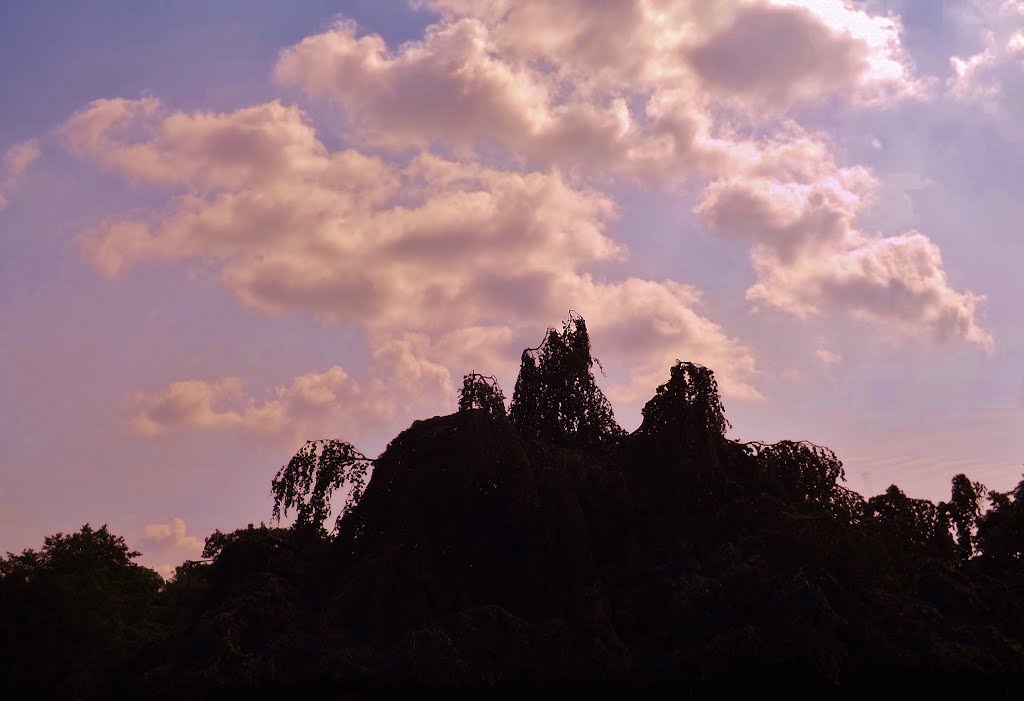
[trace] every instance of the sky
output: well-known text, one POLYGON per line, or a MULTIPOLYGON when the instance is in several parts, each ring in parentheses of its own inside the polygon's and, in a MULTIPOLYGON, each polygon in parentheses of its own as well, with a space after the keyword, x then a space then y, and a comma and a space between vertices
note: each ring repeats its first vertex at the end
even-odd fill
POLYGON ((605 374, 598 379, 628 430, 676 358, 714 368, 736 440, 807 439, 833 448, 845 464, 848 486, 870 497, 895 482, 911 496, 941 500, 958 471, 1004 491, 1024 472, 1024 281, 1024 3, 1017 0, 706 0, 528 3, 476 0, 130 3, 97 1, 0 4, 0 414, 0 552, 40 546, 45 535, 106 522, 162 574, 200 553, 204 536, 270 518, 269 480, 307 438, 341 438, 372 456, 414 419, 453 412, 463 373, 494 373, 510 397, 521 352, 574 310, 584 315, 605 374))

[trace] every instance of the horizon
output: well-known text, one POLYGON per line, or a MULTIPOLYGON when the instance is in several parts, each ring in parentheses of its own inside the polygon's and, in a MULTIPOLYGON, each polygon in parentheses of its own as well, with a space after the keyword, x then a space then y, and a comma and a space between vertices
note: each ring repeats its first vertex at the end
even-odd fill
POLYGON ((869 497, 895 484, 915 498, 944 499, 956 472, 1003 491, 1024 472, 1024 336, 1019 317, 1024 241, 1012 228, 1024 218, 1024 4, 991 0, 944 5, 900 0, 763 0, 712 5, 624 3, 597 8, 581 1, 501 10, 501 2, 359 2, 181 4, 171 7, 12 6, 0 9, 0 60, 17 68, 0 75, 8 109, 0 119, 0 368, 0 552, 36 547, 47 534, 107 523, 163 575, 200 552, 204 536, 270 518, 270 479, 307 439, 339 438, 372 456, 415 419, 454 412, 463 373, 493 373, 510 399, 520 354, 574 309, 586 317, 605 375, 597 378, 627 431, 677 358, 709 366, 719 379, 732 439, 807 440, 833 449, 846 466, 847 486, 869 497))

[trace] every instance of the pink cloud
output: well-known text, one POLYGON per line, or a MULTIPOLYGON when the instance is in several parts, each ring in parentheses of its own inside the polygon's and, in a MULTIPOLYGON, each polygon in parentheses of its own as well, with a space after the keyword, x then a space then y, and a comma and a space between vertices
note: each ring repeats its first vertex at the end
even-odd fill
MULTIPOLYGON (((200 557, 205 543, 204 539, 187 533, 187 524, 183 518, 173 517, 169 521, 147 524, 143 530, 142 540, 148 559, 165 559, 179 562, 186 559, 196 559, 200 557)), ((154 568, 165 580, 174 575, 175 566, 170 564, 161 564, 154 568)))
POLYGON ((28 168, 40 157, 41 153, 38 144, 35 140, 30 140, 15 145, 9 149, 0 161, 0 211, 8 205, 10 195, 18 186, 28 168))
MULTIPOLYGON (((302 109, 275 101, 225 113, 172 111, 155 99, 95 101, 70 117, 60 132, 71 150, 135 180, 163 185, 173 192, 163 209, 106 220, 78 238, 85 256, 108 276, 150 262, 204 261, 242 304, 267 314, 305 313, 330 323, 354 323, 365 327, 377 365, 450 392, 452 376, 499 359, 522 330, 561 317, 569 306, 588 315, 593 331, 627 370, 611 394, 630 401, 650 392, 677 356, 718 367, 727 394, 756 398, 754 356, 746 345, 701 313, 698 291, 674 280, 594 280, 594 266, 623 261, 626 249, 606 233, 617 212, 615 202, 595 186, 620 177, 664 184, 696 178, 710 182, 696 211, 719 235, 748 244, 757 280, 747 293, 750 300, 805 318, 836 310, 892 327, 989 346, 992 340, 975 319, 980 296, 951 289, 935 244, 916 232, 888 238, 861 233, 853 223, 877 184, 867 168, 838 166, 827 142, 783 118, 792 106, 834 97, 862 105, 923 94, 901 46, 899 23, 835 0, 728 3, 514 3, 441 0, 426 4, 440 15, 421 40, 392 49, 377 35, 359 36, 353 23, 342 22, 281 52, 274 71, 276 80, 342 106, 348 142, 360 147, 331 151, 321 142, 302 109), (640 351, 631 340, 641 333, 653 340, 640 351)), ((295 425, 300 405, 291 384, 265 399, 247 396, 237 378, 210 381, 186 380, 142 399, 135 426, 151 433, 172 425, 217 430, 295 425)), ((383 375, 370 373, 345 395, 355 407, 383 375)))
POLYGON ((793 104, 835 95, 866 103, 921 94, 901 46, 898 22, 851 8, 838 0, 821 2, 657 3, 638 2, 594 3, 575 0, 559 3, 427 2, 442 18, 428 28, 422 41, 406 43, 393 52, 379 35, 357 36, 355 24, 343 22, 282 52, 274 72, 278 82, 298 86, 312 97, 331 100, 343 107, 352 140, 396 150, 445 146, 461 151, 499 147, 512 157, 565 166, 599 167, 613 173, 663 177, 704 173, 728 155, 733 135, 714 129, 716 111, 726 108, 786 111, 793 104))
POLYGON ((816 356, 821 363, 826 366, 830 366, 838 364, 843 361, 842 355, 826 348, 818 348, 815 352, 816 356))
POLYGON ((863 168, 841 169, 829 161, 816 166, 821 172, 789 181, 759 175, 739 176, 711 183, 695 211, 711 229, 726 237, 742 240, 752 245, 751 259, 758 280, 747 292, 747 298, 805 319, 836 310, 907 333, 924 331, 941 340, 962 340, 990 350, 994 339, 977 321, 977 307, 984 297, 969 291, 957 291, 950 286, 938 247, 922 234, 912 231, 889 237, 864 233, 856 228, 855 220, 878 184, 863 168))
MULTIPOLYGON (((160 391, 138 393, 133 400, 137 410, 131 425, 142 436, 153 436, 169 431, 185 429, 208 431, 234 430, 281 438, 290 444, 324 432, 333 432, 340 426, 362 424, 391 417, 395 412, 395 398, 373 392, 377 387, 363 387, 338 365, 323 371, 300 375, 285 385, 275 387, 266 398, 259 399, 245 393, 245 381, 232 377, 209 381, 197 379, 177 381, 160 391)), ((434 379, 435 386, 430 387, 420 378, 410 378, 400 363, 392 363, 405 382, 399 386, 410 392, 445 389, 448 375, 434 379)))
MULTIPOLYGON (((587 265, 622 260, 625 249, 605 233, 616 207, 608 197, 557 172, 523 172, 458 161, 423 153, 400 165, 349 150, 331 153, 309 134, 303 113, 276 104, 221 114, 170 113, 148 101, 140 110, 101 100, 73 116, 63 130, 72 149, 87 155, 95 142, 105 150, 93 156, 130 178, 159 179, 183 190, 161 211, 104 222, 78 239, 85 255, 109 276, 144 262, 201 259, 220 266, 222 282, 246 305, 269 314, 304 312, 331 322, 355 322, 369 327, 375 353, 409 334, 427 334, 418 351, 424 360, 438 364, 443 340, 462 330, 485 326, 496 316, 517 328, 549 323, 563 315, 568 305, 601 310, 602 295, 613 295, 618 283, 594 284, 586 275, 587 265), (264 150, 251 162, 242 162, 236 153, 206 146, 236 131, 256 135, 264 150), (133 126, 150 137, 122 134, 115 120, 95 117, 140 112, 147 116, 133 126), (140 162, 130 155, 148 153, 140 162)), ((275 417, 269 406, 232 406, 237 387, 228 382, 192 384, 186 382, 169 388, 135 423, 143 432, 159 424, 154 411, 196 428, 242 427, 275 417)), ((688 306, 693 300, 666 283, 663 303, 691 321, 676 340, 698 337, 700 325, 715 330, 715 347, 725 359, 748 351, 688 306)), ((750 362, 730 363, 735 387, 749 391, 750 362)), ((442 365, 457 374, 472 368, 451 366, 459 359, 450 357, 442 365)))

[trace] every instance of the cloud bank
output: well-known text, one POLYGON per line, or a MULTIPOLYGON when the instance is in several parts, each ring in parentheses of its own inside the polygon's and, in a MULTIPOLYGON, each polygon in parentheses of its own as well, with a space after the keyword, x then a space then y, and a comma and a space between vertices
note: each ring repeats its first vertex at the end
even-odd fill
POLYGON ((327 323, 355 324, 367 332, 375 362, 367 378, 355 381, 340 366, 301 375, 262 398, 247 395, 240 378, 186 380, 139 397, 135 428, 150 435, 171 428, 274 431, 301 425, 333 402, 349 417, 394 415, 370 397, 403 406, 402 392, 381 389, 390 373, 409 372, 448 397, 460 372, 497 366, 522 335, 574 309, 583 313, 608 362, 626 369, 608 394, 629 402, 648 396, 677 356, 714 366, 728 397, 757 398, 755 351, 706 314, 699 290, 684 281, 609 274, 628 258, 627 246, 609 233, 619 214, 612 187, 625 182, 673 193, 694 187, 701 191, 694 212, 709 232, 748 246, 754 281, 745 294, 755 308, 805 319, 839 314, 890 332, 992 347, 993 339, 977 319, 982 295, 951 287, 938 246, 922 232, 866 232, 857 221, 879 184, 868 167, 843 164, 827 138, 797 123, 803 110, 839 103, 865 111, 896 100, 929 99, 928 83, 917 78, 901 42, 900 23, 841 0, 752 0, 724 3, 661 1, 532 3, 437 0, 418 4, 434 18, 421 39, 394 47, 344 20, 281 51, 272 75, 277 84, 339 108, 346 147, 329 150, 302 108, 278 100, 225 112, 180 112, 153 98, 95 100, 70 117, 60 131, 69 150, 127 178, 172 192, 163 209, 109 218, 78 237, 87 260, 109 277, 143 264, 198 261, 217 270, 223 284, 243 305, 267 314, 307 314, 327 323))

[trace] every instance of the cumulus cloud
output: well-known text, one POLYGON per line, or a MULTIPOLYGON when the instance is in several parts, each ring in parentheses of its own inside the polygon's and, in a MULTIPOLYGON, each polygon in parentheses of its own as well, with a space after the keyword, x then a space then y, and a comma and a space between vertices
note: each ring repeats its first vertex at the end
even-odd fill
POLYGON ((578 0, 555 3, 467 2, 442 0, 424 4, 442 15, 421 40, 391 50, 379 35, 358 36, 356 25, 344 21, 283 51, 275 69, 276 80, 341 105, 348 119, 351 139, 394 150, 442 145, 458 150, 503 148, 505 154, 551 165, 599 167, 613 173, 652 176, 703 174, 729 159, 734 139, 727 129, 714 129, 714 112, 726 108, 782 113, 797 104, 837 96, 868 102, 921 93, 900 43, 898 22, 849 7, 839 0, 720 3, 686 2, 640 2, 595 3, 578 0))
POLYGON ((138 393, 134 398, 137 410, 131 424, 140 435, 152 436, 171 430, 187 428, 209 431, 237 430, 268 436, 277 436, 293 442, 341 428, 353 429, 394 417, 400 402, 422 393, 432 397, 451 389, 448 374, 444 368, 426 366, 399 343, 378 351, 395 375, 394 382, 384 383, 377 378, 361 385, 339 366, 333 366, 324 371, 305 374, 274 388, 263 400, 246 394, 244 380, 231 377, 209 381, 198 379, 178 381, 159 391, 138 393), (394 394, 400 390, 406 395, 401 397, 394 394))
POLYGON ((975 53, 965 56, 950 56, 951 74, 947 80, 947 94, 955 100, 971 104, 979 104, 990 113, 999 113, 1000 102, 1013 102, 1019 98, 1021 63, 1024 52, 1024 5, 1017 2, 1001 2, 983 1, 972 4, 973 24, 978 26, 980 47, 975 53), (1005 94, 1007 86, 1013 88, 1010 95, 1005 94))
POLYGON ((706 190, 695 211, 711 229, 726 237, 742 240, 752 245, 751 259, 757 278, 747 293, 747 298, 805 319, 837 310, 908 334, 924 329, 939 340, 957 339, 991 349, 993 340, 977 321, 977 307, 984 297, 969 291, 958 291, 950 285, 938 247, 924 235, 913 230, 889 237, 860 231, 854 223, 878 185, 872 175, 862 168, 840 168, 827 159, 805 173, 790 173, 792 179, 780 179, 755 172, 716 180, 706 190))
POLYGON ((952 74, 947 81, 949 93, 955 100, 974 101, 994 96, 999 93, 1000 87, 993 74, 999 60, 999 55, 994 34, 988 33, 985 39, 985 47, 980 51, 967 57, 955 56, 950 58, 952 74))
POLYGON ((187 534, 186 522, 181 518, 175 517, 167 522, 148 524, 144 527, 143 540, 152 543, 158 543, 171 548, 182 549, 197 555, 202 551, 204 543, 203 539, 187 534))
POLYGON ((721 235, 748 243, 759 279, 749 298, 807 317, 827 307, 845 309, 861 317, 923 327, 942 337, 963 338, 986 346, 991 341, 973 319, 979 297, 950 289, 935 246, 920 234, 876 241, 851 227, 876 179, 865 167, 837 167, 827 143, 779 117, 796 105, 836 96, 863 104, 924 95, 927 87, 915 77, 900 39, 900 23, 838 0, 785 0, 726 3, 520 3, 438 0, 424 4, 441 15, 422 38, 391 51, 378 35, 358 36, 355 25, 345 22, 283 51, 276 67, 276 79, 340 104, 348 118, 352 139, 385 148, 448 146, 454 150, 500 148, 533 161, 566 167, 589 166, 603 174, 651 177, 704 177, 712 180, 698 211, 721 235))
MULTIPOLYGON (((224 113, 171 111, 154 98, 98 100, 71 116, 60 131, 69 149, 133 180, 165 187, 170 197, 162 210, 109 218, 78 238, 85 256, 108 276, 152 262, 201 261, 217 270, 224 286, 246 306, 270 314, 305 313, 327 322, 357 324, 366 330, 376 368, 357 383, 339 368, 298 378, 262 399, 247 395, 241 379, 187 380, 141 398, 135 428, 152 434, 170 426, 274 431, 318 410, 296 399, 303 378, 350 407, 382 395, 395 406, 403 400, 374 386, 390 373, 452 392, 452 378, 467 370, 515 366, 503 359, 525 332, 575 309, 585 315, 606 360, 626 368, 608 394, 626 402, 646 397, 677 357, 716 367, 725 393, 754 399, 755 362, 750 348, 702 313, 698 290, 677 281, 595 278, 595 269, 626 259, 626 249, 606 233, 617 214, 613 198, 596 188, 618 177, 671 185, 688 180, 708 183, 696 211, 712 231, 750 246, 756 281, 746 294, 752 302, 806 318, 839 310, 885 326, 991 345, 974 316, 980 296, 951 288, 936 245, 917 231, 890 237, 860 231, 854 222, 878 184, 868 168, 838 165, 827 142, 790 121, 800 106, 835 99, 861 106, 924 94, 901 44, 899 22, 841 0, 749 0, 733 3, 639 1, 534 3, 472 0, 421 1, 436 17, 421 39, 394 47, 345 20, 282 51, 274 69, 275 80, 341 106, 348 149, 328 150, 301 109, 274 101, 224 113)), ((378 407, 359 415, 387 416, 389 409, 378 407)))
MULTIPOLYGON (((568 307, 598 312, 627 285, 646 291, 663 288, 655 306, 634 305, 631 314, 669 319, 658 332, 674 341, 679 355, 698 349, 709 361, 722 360, 727 386, 752 396, 750 351, 694 310, 698 299, 681 285, 630 279, 622 283, 594 283, 585 269, 592 264, 622 260, 626 251, 605 232, 616 211, 611 199, 555 171, 514 171, 422 153, 401 164, 349 150, 330 153, 316 138, 300 110, 272 103, 223 114, 169 112, 148 100, 99 100, 73 116, 61 130, 70 147, 132 178, 181 188, 163 211, 106 221, 79 238, 84 253, 98 268, 111 276, 143 262, 201 259, 220 266, 222 281, 244 304, 267 313, 304 312, 328 321, 358 323, 368 329, 375 354, 393 353, 408 360, 461 371, 472 369, 460 363, 489 358, 506 349, 513 331, 559 318, 568 307), (508 327, 493 327, 493 318, 502 319, 508 327), (259 147, 228 148, 241 142, 259 147)), ((214 382, 182 381, 154 399, 136 421, 138 430, 152 432, 155 426, 176 423, 201 428, 272 427, 283 409, 279 398, 260 403, 243 399, 239 380, 230 378, 214 382)), ((651 356, 663 361, 668 354, 660 350, 651 356)))
POLYGON ((0 211, 8 205, 10 195, 19 184, 28 168, 38 159, 41 154, 38 144, 35 140, 30 140, 18 144, 10 148, 0 160, 0 211))
POLYGON ((914 78, 900 41, 900 26, 894 18, 873 16, 840 0, 788 0, 784 1, 737 3, 729 21, 700 44, 690 54, 691 63, 708 87, 728 97, 753 102, 754 106, 784 109, 796 103, 814 101, 832 95, 845 95, 862 102, 874 102, 895 97, 920 95, 925 88, 914 78))
MULTIPOLYGON (((185 520, 179 517, 173 517, 169 521, 147 524, 143 530, 142 540, 147 556, 151 559, 160 559, 173 560, 179 562, 186 559, 194 559, 200 557, 204 546, 204 539, 187 533, 187 526, 185 520)), ((159 565, 154 568, 166 580, 173 576, 175 568, 172 564, 167 563, 159 565)))

